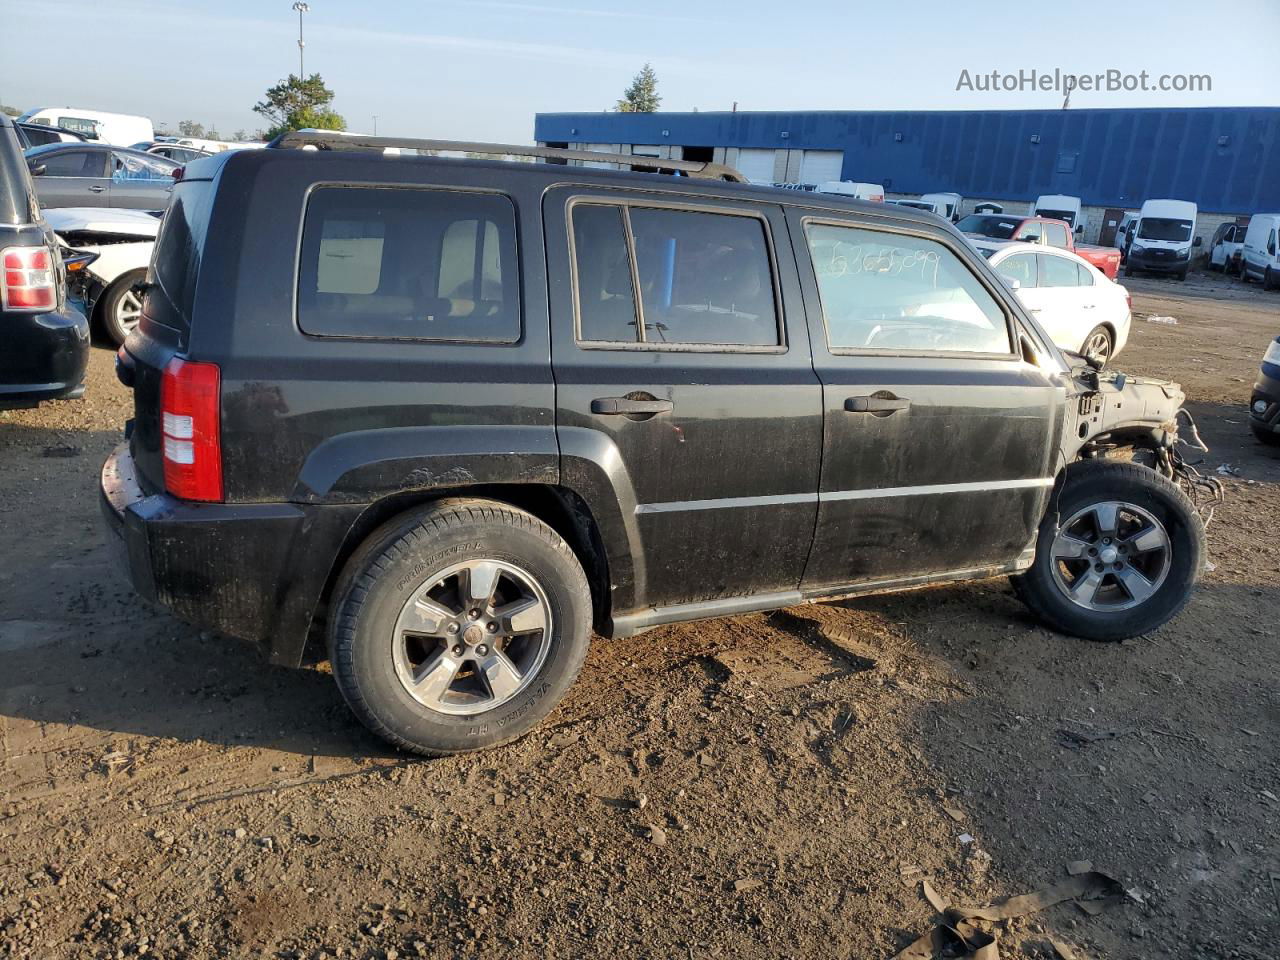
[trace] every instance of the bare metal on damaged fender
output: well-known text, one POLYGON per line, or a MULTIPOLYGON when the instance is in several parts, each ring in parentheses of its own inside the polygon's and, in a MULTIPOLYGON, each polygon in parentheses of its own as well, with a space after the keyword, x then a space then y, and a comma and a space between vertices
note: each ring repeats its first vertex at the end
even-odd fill
POLYGON ((1099 372, 1087 367, 1077 367, 1071 372, 1077 388, 1069 414, 1069 429, 1064 432, 1064 444, 1070 447, 1067 460, 1074 459, 1084 445, 1101 441, 1120 443, 1145 442, 1157 447, 1170 446, 1177 437, 1177 415, 1186 397, 1180 385, 1171 381, 1136 377, 1110 370, 1099 372))

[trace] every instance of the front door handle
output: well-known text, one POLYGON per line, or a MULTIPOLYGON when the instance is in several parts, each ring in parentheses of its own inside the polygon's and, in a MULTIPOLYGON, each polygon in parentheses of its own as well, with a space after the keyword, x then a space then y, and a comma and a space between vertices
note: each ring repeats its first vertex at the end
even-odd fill
POLYGON ((592 400, 590 406, 591 413, 601 415, 653 415, 672 411, 674 407, 673 401, 660 399, 631 399, 627 397, 606 397, 592 400))
POLYGON ((909 408, 912 404, 909 399, 890 396, 859 396, 847 398, 844 404, 845 411, 856 413, 877 413, 890 414, 896 411, 909 408))
POLYGON ((101 193, 105 191, 105 187, 101 185, 90 185, 88 188, 89 191, 95 193, 101 193))

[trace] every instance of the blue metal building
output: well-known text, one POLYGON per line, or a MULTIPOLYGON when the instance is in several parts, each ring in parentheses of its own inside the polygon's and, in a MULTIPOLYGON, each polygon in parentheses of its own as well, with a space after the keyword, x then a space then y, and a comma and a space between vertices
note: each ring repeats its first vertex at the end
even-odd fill
POLYGON ((1134 208, 1150 197, 1192 199, 1202 211, 1242 214, 1280 210, 1280 107, 1223 107, 1219 108, 1097 109, 996 111, 930 111, 538 114, 534 137, 539 143, 634 147, 636 153, 745 163, 776 156, 775 179, 800 180, 803 161, 789 162, 792 155, 815 157, 811 169, 841 169, 839 179, 876 182, 895 195, 954 190, 967 198, 1032 201, 1041 194, 1078 195, 1086 205, 1134 208))

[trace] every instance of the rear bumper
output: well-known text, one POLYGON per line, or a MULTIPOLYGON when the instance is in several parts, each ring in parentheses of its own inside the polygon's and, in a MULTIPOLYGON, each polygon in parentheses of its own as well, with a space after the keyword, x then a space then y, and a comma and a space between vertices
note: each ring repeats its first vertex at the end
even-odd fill
POLYGON ((83 380, 90 346, 88 322, 79 310, 69 305, 58 311, 34 314, 15 312, 0 312, 0 327, 3 331, 3 342, 0 346, 0 408, 29 407, 43 401, 78 396, 83 392, 83 380))
POLYGON ((100 482, 100 507, 134 587, 143 598, 161 605, 188 623, 265 644, 273 662, 295 665, 301 660, 309 628, 343 538, 358 512, 358 507, 303 507, 291 504, 208 504, 184 502, 163 493, 147 494, 139 484, 127 443, 114 449, 103 466, 100 482))
POLYGON ((1280 367, 1264 362, 1250 397, 1250 425, 1257 433, 1270 433, 1280 435, 1280 367), (1263 409, 1259 410, 1259 404, 1264 404, 1263 409))

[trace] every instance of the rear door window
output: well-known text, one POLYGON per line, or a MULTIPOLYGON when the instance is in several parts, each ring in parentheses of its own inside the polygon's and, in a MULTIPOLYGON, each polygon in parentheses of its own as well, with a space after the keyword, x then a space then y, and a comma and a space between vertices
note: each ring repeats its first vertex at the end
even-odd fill
POLYGON ((172 174, 177 165, 168 158, 144 156, 115 152, 113 156, 113 181, 164 181, 171 182, 173 178, 172 174))
POLYGON ((514 205, 507 196, 416 188, 319 187, 311 194, 304 219, 297 305, 298 324, 305 333, 322 336, 508 343, 517 341, 521 333, 514 205))
POLYGON ((829 347, 834 350, 1009 354, 1010 340, 1006 316, 999 303, 952 250, 937 241, 921 237, 822 223, 807 223, 806 235, 818 286, 829 347))
POLYGON ((1076 263, 1063 257, 1041 254, 1038 258, 1040 262, 1040 287, 1076 287, 1080 285, 1079 274, 1076 263))
POLYGON ((781 344, 772 267, 764 222, 756 216, 666 208, 579 203, 573 207, 574 252, 580 339, 635 343, 774 347, 781 344), (637 318, 635 291, 638 287, 640 323, 637 318))

